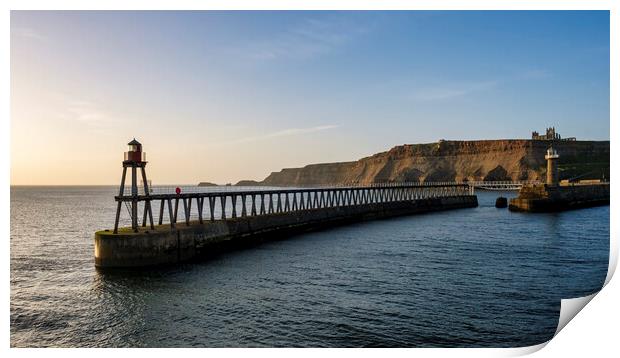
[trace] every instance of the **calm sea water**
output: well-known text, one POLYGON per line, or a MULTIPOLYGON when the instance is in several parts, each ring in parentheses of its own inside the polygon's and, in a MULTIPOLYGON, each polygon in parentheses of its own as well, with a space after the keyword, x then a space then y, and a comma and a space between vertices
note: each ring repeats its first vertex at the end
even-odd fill
MULTIPOLYGON (((554 335, 559 315, 560 299, 587 295, 600 289, 607 273, 609 246, 609 206, 552 214, 523 214, 493 207, 497 192, 478 192, 480 207, 363 223, 304 235, 222 255, 205 262, 139 272, 98 273, 93 264, 93 232, 113 226, 115 187, 12 187, 11 192, 11 281, 10 324, 11 346, 169 347, 272 346, 354 347, 382 346, 413 347, 495 347, 526 346, 544 342, 554 335)), ((501 195, 514 196, 514 191, 501 195)))

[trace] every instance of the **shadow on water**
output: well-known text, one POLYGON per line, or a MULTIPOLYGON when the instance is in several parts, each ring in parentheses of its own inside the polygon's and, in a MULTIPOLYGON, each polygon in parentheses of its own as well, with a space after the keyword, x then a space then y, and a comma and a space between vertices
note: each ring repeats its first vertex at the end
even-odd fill
POLYGON ((154 288, 153 283, 158 283, 181 278, 195 271, 196 267, 195 263, 178 264, 152 267, 138 268, 123 268, 107 269, 95 268, 95 272, 92 283, 92 292, 104 295, 113 292, 123 293, 138 290, 146 290, 154 288))

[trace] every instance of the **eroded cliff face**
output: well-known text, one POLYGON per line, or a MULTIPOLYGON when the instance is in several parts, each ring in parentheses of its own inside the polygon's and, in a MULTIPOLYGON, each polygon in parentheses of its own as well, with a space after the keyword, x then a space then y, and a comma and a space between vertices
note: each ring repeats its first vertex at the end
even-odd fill
POLYGON ((260 184, 274 186, 295 186, 352 183, 366 184, 388 182, 417 181, 509 180, 533 180, 544 179, 546 164, 544 157, 547 148, 552 143, 560 155, 560 174, 562 179, 582 175, 586 178, 600 178, 603 174, 609 177, 609 141, 575 141, 571 142, 518 140, 483 140, 481 141, 441 141, 437 143, 405 145, 395 147, 390 150, 352 162, 329 163, 308 165, 302 168, 291 168, 272 173, 260 184))

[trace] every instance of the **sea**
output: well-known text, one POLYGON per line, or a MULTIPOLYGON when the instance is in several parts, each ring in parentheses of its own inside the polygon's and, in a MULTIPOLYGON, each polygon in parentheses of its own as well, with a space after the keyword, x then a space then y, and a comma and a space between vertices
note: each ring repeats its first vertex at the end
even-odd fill
POLYGON ((135 271, 100 271, 94 267, 94 231, 113 227, 116 208, 114 197, 118 188, 98 186, 30 187, 15 186, 10 189, 10 347, 523 347, 551 340, 557 328, 561 299, 589 295, 601 289, 607 274, 610 242, 610 207, 606 206, 549 214, 516 213, 494 207, 497 196, 514 197, 516 192, 477 191, 479 207, 359 223, 296 236, 221 255, 200 262, 135 271))

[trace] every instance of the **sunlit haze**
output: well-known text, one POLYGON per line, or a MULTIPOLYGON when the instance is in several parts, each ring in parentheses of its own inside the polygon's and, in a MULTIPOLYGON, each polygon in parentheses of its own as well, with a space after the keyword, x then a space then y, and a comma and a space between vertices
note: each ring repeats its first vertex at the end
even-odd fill
POLYGON ((439 140, 529 138, 531 131, 554 125, 563 136, 609 141, 609 11, 488 12, 136 12, 41 12, 11 11, 11 183, 15 185, 62 185, 119 184, 125 145, 135 136, 147 152, 149 178, 156 184, 234 183, 243 179, 262 180, 272 171, 315 163, 354 160, 406 143, 427 143, 439 140))

